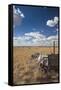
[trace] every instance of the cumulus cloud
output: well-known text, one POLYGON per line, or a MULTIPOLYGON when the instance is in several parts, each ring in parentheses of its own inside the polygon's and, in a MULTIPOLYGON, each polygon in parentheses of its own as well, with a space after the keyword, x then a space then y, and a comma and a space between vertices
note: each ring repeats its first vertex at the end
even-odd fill
POLYGON ((22 20, 22 18, 24 18, 25 17, 21 10, 19 8, 15 8, 15 6, 13 6, 13 23, 14 21, 13 27, 17 26, 15 25, 20 25, 20 24, 22 20))
POLYGON ((16 37, 13 38, 13 42, 14 46, 53 46, 53 41, 55 41, 57 47, 58 45, 58 35, 51 36, 47 37, 39 32, 28 32, 30 33, 26 33, 22 36, 16 37))
POLYGON ((31 37, 21 36, 23 37, 19 36, 21 37, 14 37, 13 40, 13 45, 16 46, 24 46, 31 45, 31 40, 30 42, 31 37))
POLYGON ((50 36, 46 39, 49 40, 54 40, 54 41, 58 40, 58 35, 53 35, 55 36, 50 36))
POLYGON ((39 39, 37 40, 41 39, 44 39, 45 37, 45 35, 44 35, 39 32, 32 32, 28 33, 25 33, 25 36, 29 36, 34 38, 35 39, 39 39))
POLYGON ((55 15, 54 19, 48 20, 46 24, 47 26, 52 27, 53 27, 58 24, 58 17, 56 16, 55 15))

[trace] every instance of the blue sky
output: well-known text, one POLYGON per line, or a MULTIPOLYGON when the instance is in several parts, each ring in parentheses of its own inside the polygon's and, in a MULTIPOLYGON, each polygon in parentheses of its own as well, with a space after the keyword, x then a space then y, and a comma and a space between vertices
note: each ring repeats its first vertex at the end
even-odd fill
POLYGON ((58 17, 58 8, 50 7, 51 8, 47 7, 34 7, 28 6, 30 7, 26 6, 19 6, 15 5, 17 6, 13 6, 13 23, 14 21, 13 26, 13 32, 14 46, 26 46, 26 42, 27 44, 27 45, 31 46, 35 45, 34 46, 38 45, 36 46, 40 45, 39 46, 45 45, 43 46, 49 45, 47 46, 52 45, 53 40, 57 42, 56 43, 57 45, 58 37, 58 20, 59 22, 58 17))

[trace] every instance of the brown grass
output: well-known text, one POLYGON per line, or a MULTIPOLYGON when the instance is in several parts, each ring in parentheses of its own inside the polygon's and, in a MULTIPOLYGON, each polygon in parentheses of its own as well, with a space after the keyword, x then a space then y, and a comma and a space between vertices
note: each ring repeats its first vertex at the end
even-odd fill
MULTIPOLYGON (((36 52, 48 55, 49 54, 53 53, 53 47, 14 47, 13 50, 13 72, 14 84, 27 84, 36 83, 40 83, 41 78, 44 76, 45 76, 41 69, 38 68, 40 68, 39 65, 36 60, 31 60, 31 55, 34 53, 38 53, 36 52)), ((58 49, 56 46, 55 51, 55 53, 58 53, 58 49)))

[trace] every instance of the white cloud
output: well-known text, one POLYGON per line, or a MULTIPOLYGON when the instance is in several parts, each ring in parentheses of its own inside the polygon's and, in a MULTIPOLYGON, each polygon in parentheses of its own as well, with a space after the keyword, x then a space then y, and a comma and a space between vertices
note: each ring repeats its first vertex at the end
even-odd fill
POLYGON ((22 13, 21 12, 21 17, 24 18, 24 14, 22 13))
POLYGON ((56 30, 58 33, 58 28, 56 30))
POLYGON ((58 24, 58 17, 55 16, 54 19, 48 20, 46 24, 47 26, 52 27, 53 27, 58 24))
POLYGON ((46 39, 48 40, 50 40, 54 41, 58 40, 58 35, 53 35, 55 36, 50 36, 46 39))
POLYGON ((54 23, 57 24, 58 22, 58 17, 54 17, 54 23))
POLYGON ((19 8, 15 8, 15 6, 13 6, 13 14, 17 15, 23 18, 25 17, 21 10, 19 8))
POLYGON ((13 40, 13 45, 16 46, 24 46, 31 45, 31 41, 27 41, 31 38, 27 37, 21 36, 23 37, 14 37, 13 40))
POLYGON ((15 25, 20 25, 22 20, 22 18, 24 18, 25 17, 23 13, 22 14, 22 10, 21 12, 19 8, 15 8, 15 6, 13 6, 13 20, 14 24, 13 27, 17 26, 15 25))
POLYGON ((53 45, 53 41, 55 41, 57 47, 58 43, 58 35, 51 36, 47 37, 39 32, 28 32, 30 33, 25 33, 24 35, 19 37, 15 37, 13 38, 14 46, 52 46, 53 45))
POLYGON ((20 15, 22 13, 18 7, 17 11, 20 15))
POLYGON ((48 20, 47 22, 47 26, 54 27, 55 25, 54 21, 52 20, 48 20))
POLYGON ((44 39, 45 37, 45 35, 41 34, 39 33, 41 32, 31 32, 29 33, 25 33, 25 36, 29 36, 34 38, 35 39, 39 39, 37 40, 41 39, 44 39))
POLYGON ((55 41, 55 45, 58 46, 58 35, 53 35, 55 36, 49 36, 47 39, 48 42, 51 43, 52 47, 53 45, 54 40, 55 41))

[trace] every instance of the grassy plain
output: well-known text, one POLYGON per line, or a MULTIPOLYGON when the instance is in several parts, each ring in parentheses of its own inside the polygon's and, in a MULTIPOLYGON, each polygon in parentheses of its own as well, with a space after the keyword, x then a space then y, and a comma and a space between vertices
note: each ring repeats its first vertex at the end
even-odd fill
MULTIPOLYGON (((37 60, 31 60, 31 55, 35 53, 39 53, 43 55, 46 55, 54 53, 53 52, 53 47, 42 47, 44 46, 40 47, 42 46, 37 46, 33 47, 32 45, 32 47, 30 46, 26 47, 28 46, 21 46, 19 47, 14 47, 13 50, 13 72, 14 84, 17 84, 15 85, 20 84, 26 84, 39 83, 43 83, 42 79, 44 76, 45 78, 47 74, 46 74, 43 72, 42 71, 40 67, 39 66, 39 62, 38 64, 37 60)), ((55 52, 57 55, 58 51, 58 47, 55 48, 55 52)))

